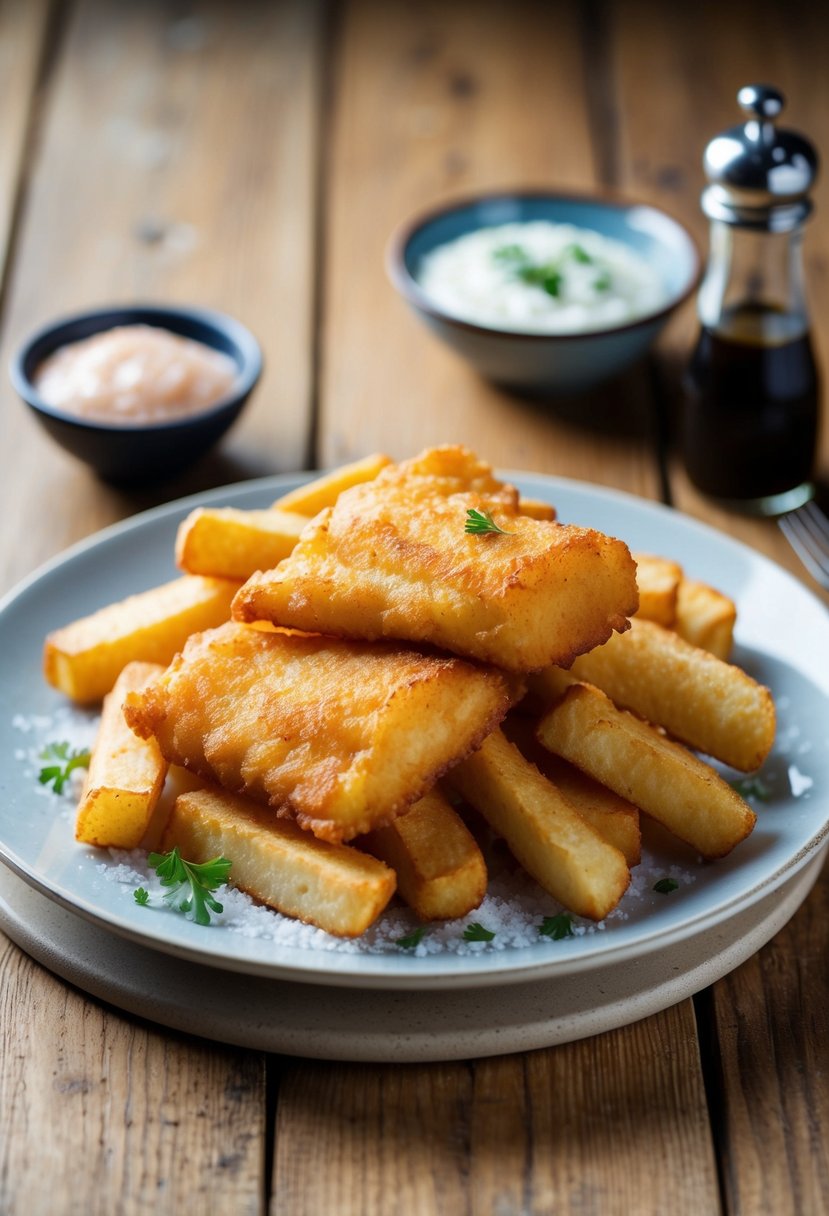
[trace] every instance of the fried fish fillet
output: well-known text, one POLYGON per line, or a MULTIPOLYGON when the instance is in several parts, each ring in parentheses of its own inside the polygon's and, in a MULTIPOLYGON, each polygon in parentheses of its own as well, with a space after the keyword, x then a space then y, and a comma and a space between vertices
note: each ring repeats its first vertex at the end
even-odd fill
POLYGON ((516 692, 515 683, 502 673, 447 656, 426 656, 390 643, 368 644, 260 630, 230 623, 194 636, 159 679, 126 699, 124 713, 131 728, 143 737, 155 736, 165 757, 228 789, 271 805, 278 816, 291 817, 323 839, 339 843, 389 822, 430 787, 441 773, 479 744, 506 712, 516 692))
POLYGON ((384 469, 374 481, 348 490, 306 528, 294 552, 274 570, 253 575, 234 597, 233 617, 246 622, 262 621, 335 636, 370 640, 392 638, 431 645, 518 672, 534 671, 552 662, 562 665, 626 628, 638 602, 635 565, 625 544, 598 532, 521 516, 517 490, 497 480, 489 467, 463 447, 428 450, 415 459, 384 469), (467 534, 465 529, 469 510, 488 512, 505 533, 467 534))

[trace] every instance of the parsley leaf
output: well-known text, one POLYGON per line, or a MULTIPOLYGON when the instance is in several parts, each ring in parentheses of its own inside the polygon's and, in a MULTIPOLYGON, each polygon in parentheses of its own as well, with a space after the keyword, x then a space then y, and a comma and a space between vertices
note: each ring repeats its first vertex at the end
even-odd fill
POLYGON ((148 906, 150 897, 148 892, 144 887, 139 887, 134 892, 134 899, 136 904, 140 906, 148 906))
POLYGON ((181 858, 178 847, 174 848, 166 854, 152 853, 148 854, 148 864, 154 869, 166 890, 163 897, 168 906, 187 915, 192 912, 192 920, 201 925, 210 925, 210 911, 221 913, 224 908, 211 893, 227 880, 232 863, 226 858, 218 857, 203 863, 192 863, 181 858))
POLYGON ((748 777, 741 778, 731 782, 732 787, 744 798, 754 797, 762 801, 768 801, 771 795, 771 789, 765 780, 758 774, 754 774, 748 777))
POLYGON ((426 928, 422 926, 417 928, 409 935, 396 939, 395 944, 405 949, 414 949, 419 945, 426 933, 426 928))
POLYGON ((41 768, 38 779, 41 784, 47 785, 51 783, 55 793, 61 794, 72 772, 78 768, 88 768, 91 759, 89 749, 70 749, 69 742, 49 743, 38 756, 40 760, 53 763, 48 763, 41 768))
POLYGON ((562 281, 562 276, 555 266, 549 264, 538 266, 524 266, 519 269, 518 274, 522 281, 542 287, 547 294, 553 297, 559 297, 562 281))
POLYGON ((464 930, 463 937, 464 941, 471 942, 488 942, 493 940, 496 936, 494 932, 488 930, 477 921, 466 926, 464 930))
POLYGON ((503 529, 496 524, 490 512, 480 512, 471 508, 467 510, 467 518, 464 531, 468 534, 498 533, 508 535, 514 534, 503 529))
POLYGON ((493 255, 496 260, 508 263, 517 263, 527 265, 529 264, 529 257, 525 249, 521 246, 517 244, 510 244, 499 247, 495 250, 493 255))
POLYGON ((593 264, 593 259, 589 253, 579 244, 574 243, 567 246, 564 250, 564 255, 581 264, 593 264))
POLYGON ((557 915, 544 917, 543 921, 538 931, 540 935, 547 936, 557 941, 573 935, 572 918, 570 914, 565 912, 557 915))
POLYGON ((612 285, 612 277, 609 271, 604 270, 595 278, 593 285, 594 289, 598 291, 608 291, 612 285))
POLYGON ((671 893, 679 888, 679 884, 676 880, 666 877, 657 881, 653 886, 653 891, 662 894, 667 894, 671 893))

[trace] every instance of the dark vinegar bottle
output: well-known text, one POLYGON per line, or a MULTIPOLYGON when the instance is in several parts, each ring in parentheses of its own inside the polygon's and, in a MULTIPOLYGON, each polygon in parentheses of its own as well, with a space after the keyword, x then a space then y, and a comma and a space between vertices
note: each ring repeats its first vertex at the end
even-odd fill
POLYGON ((773 122, 784 105, 782 95, 767 85, 741 88, 738 99, 750 120, 713 139, 706 149, 705 166, 710 183, 702 197, 702 206, 710 221, 710 255, 697 300, 701 331, 686 374, 681 433, 682 455, 690 478, 699 490, 730 507, 751 513, 774 515, 796 508, 813 496, 813 467, 817 445, 821 391, 810 337, 801 261, 803 225, 813 209, 808 194, 817 172, 817 156, 811 144, 796 133, 776 128, 773 122))
POLYGON ((820 408, 820 391, 809 331, 795 332, 791 317, 758 304, 746 304, 724 312, 716 328, 703 326, 686 377, 687 406, 684 427, 684 451, 687 470, 694 484, 707 495, 739 504, 783 504, 784 510, 810 495, 820 408))

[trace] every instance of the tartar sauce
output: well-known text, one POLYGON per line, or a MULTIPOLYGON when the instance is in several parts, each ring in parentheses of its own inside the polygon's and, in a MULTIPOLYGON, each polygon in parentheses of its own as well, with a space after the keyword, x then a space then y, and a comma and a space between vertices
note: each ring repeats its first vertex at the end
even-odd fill
POLYGON ((236 364, 228 355, 160 328, 141 324, 117 327, 58 349, 41 364, 34 377, 34 385, 46 403, 68 414, 113 424, 138 425, 175 420, 206 410, 226 396, 237 375, 236 364))
POLYGON ((584 228, 545 221, 532 221, 478 229, 436 248, 423 258, 417 278, 421 287, 434 303, 455 317, 484 326, 515 331, 560 334, 579 333, 619 326, 658 310, 666 304, 666 292, 658 270, 626 244, 584 228))

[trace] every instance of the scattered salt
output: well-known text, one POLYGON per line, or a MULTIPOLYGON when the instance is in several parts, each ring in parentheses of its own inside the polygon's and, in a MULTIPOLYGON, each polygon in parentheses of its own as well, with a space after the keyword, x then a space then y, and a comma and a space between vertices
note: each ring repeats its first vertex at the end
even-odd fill
POLYGON ((814 786, 814 782, 812 778, 800 772, 798 768, 793 764, 788 767, 789 781, 792 793, 794 797, 799 797, 814 786))
MULTIPOLYGON (((568 937, 556 941, 538 933, 544 919, 565 911, 517 865, 511 863, 492 875, 483 903, 468 917, 427 925, 420 941, 411 948, 397 944, 423 926, 408 908, 395 903, 358 939, 343 939, 301 923, 253 901, 247 894, 227 886, 216 892, 224 911, 214 919, 214 929, 231 934, 273 942, 274 950, 288 949, 356 954, 406 953, 419 959, 439 954, 476 955, 534 946, 540 950, 567 949, 568 937), (475 921, 496 935, 491 942, 464 941, 464 930, 475 921)), ((79 788, 68 783, 62 796, 37 783, 41 752, 47 743, 66 740, 72 748, 88 748, 93 744, 99 723, 95 713, 63 706, 52 715, 16 716, 12 725, 27 737, 27 746, 15 750, 15 756, 32 782, 32 789, 51 800, 61 819, 71 824, 79 788)), ((596 923, 573 916, 571 926, 573 939, 604 932, 681 897, 681 889, 697 882, 697 872, 683 865, 671 864, 643 849, 642 862, 632 870, 630 886, 620 903, 602 922, 596 923), (655 882, 668 878, 677 883, 680 890, 667 896, 653 892, 655 882)), ((133 893, 140 885, 150 892, 150 909, 135 909, 135 915, 178 915, 163 905, 164 891, 143 850, 110 850, 95 857, 96 870, 108 882, 120 888, 124 899, 133 902, 133 893)), ((788 771, 792 793, 797 797, 812 787, 814 781, 791 764, 788 771)), ((80 856, 79 869, 89 865, 88 856, 80 856)), ((82 772, 72 776, 82 782, 82 772)))

